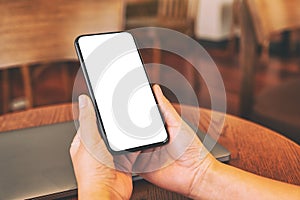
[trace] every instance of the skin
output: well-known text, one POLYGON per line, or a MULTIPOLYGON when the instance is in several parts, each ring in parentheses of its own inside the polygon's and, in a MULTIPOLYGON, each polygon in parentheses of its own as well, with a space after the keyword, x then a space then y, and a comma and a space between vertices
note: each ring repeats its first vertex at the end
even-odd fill
MULTIPOLYGON (((192 142, 180 157, 173 162, 162 169, 140 174, 144 179, 165 189, 179 193, 194 199, 300 199, 300 187, 261 177, 218 162, 208 153, 202 153, 206 151, 198 137, 193 137, 192 142)), ((80 126, 71 146, 70 151, 71 156, 78 185, 78 195, 79 199, 129 199, 132 193, 132 180, 130 171, 134 167, 142 168, 149 165, 150 161, 141 157, 139 152, 113 157, 107 150, 98 132, 93 105, 87 96, 83 95, 79 97, 79 106, 80 114, 79 116, 80 126), (79 135, 91 133, 99 135, 99 142, 98 144, 103 152, 103 156, 112 160, 115 164, 115 168, 108 167, 100 162, 91 155, 85 147, 79 135)), ((186 137, 194 136, 195 134, 182 120, 173 107, 163 95, 157 84, 153 89, 166 122, 168 131, 170 135, 170 141, 165 147, 172 149, 180 146, 175 139, 178 135, 186 137)))
MULTIPOLYGON (((92 104, 87 96, 81 96, 80 111, 80 127, 71 145, 70 152, 73 164, 75 174, 78 186, 78 199, 129 199, 131 195, 132 191, 132 181, 131 174, 122 172, 109 167, 96 160, 86 149, 82 143, 80 137, 82 130, 97 131, 95 115, 92 109, 92 104)), ((101 145, 105 145, 104 143, 101 145)))

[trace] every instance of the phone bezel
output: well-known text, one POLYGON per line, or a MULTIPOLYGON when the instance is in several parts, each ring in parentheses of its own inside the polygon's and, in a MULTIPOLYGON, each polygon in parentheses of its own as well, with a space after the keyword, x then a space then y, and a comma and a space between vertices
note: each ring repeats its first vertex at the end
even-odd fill
POLYGON ((161 146, 168 143, 169 141, 169 133, 167 128, 157 100, 150 83, 148 75, 146 69, 145 69, 143 60, 136 41, 134 37, 130 32, 122 31, 118 31, 116 32, 95 33, 91 34, 85 34, 77 36, 74 42, 75 47, 77 55, 79 59, 82 71, 83 71, 84 78, 87 85, 88 91, 94 107, 96 115, 96 121, 98 129, 103 140, 109 151, 113 154, 122 154, 128 152, 133 152, 161 146), (100 112, 98 108, 98 106, 91 84, 86 67, 80 47, 79 43, 79 39, 83 37, 86 37, 100 35, 114 34, 116 33, 129 33, 133 39, 141 61, 142 62, 142 66, 146 75, 148 83, 152 93, 152 95, 156 103, 161 119, 163 122, 165 130, 167 134, 167 135, 166 139, 160 142, 145 145, 141 146, 118 151, 113 150, 110 146, 106 134, 100 112))

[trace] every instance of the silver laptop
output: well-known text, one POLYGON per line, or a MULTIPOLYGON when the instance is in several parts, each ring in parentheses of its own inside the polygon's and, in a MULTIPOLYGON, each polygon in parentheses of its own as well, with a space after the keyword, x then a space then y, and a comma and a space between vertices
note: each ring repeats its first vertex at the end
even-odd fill
MULTIPOLYGON (((46 199, 62 198, 63 197, 76 195, 76 181, 73 172, 72 164, 69 154, 69 147, 76 132, 75 127, 73 122, 65 122, 56 124, 0 133, 0 199, 27 199, 31 198, 46 199)), ((230 154, 225 148, 218 144, 213 149, 211 153, 222 162, 229 161, 230 154)), ((203 133, 198 132, 199 137, 203 138, 203 133)), ((138 179, 136 176, 134 179, 138 179)))

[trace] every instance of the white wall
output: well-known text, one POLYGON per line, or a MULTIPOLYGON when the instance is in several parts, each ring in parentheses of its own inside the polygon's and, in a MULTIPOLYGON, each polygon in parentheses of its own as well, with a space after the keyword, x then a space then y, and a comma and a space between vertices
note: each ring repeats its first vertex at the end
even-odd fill
POLYGON ((228 38, 231 29, 232 15, 232 6, 233 0, 200 0, 195 25, 195 35, 198 39, 202 39, 214 41, 219 41, 228 38))

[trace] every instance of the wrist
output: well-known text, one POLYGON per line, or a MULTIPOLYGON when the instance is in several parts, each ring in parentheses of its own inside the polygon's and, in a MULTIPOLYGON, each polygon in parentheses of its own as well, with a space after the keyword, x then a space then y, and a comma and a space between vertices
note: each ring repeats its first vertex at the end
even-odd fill
POLYGON ((198 172, 195 176, 195 179, 192 186, 191 192, 189 196, 190 198, 195 199, 210 199, 211 193, 212 184, 214 177, 218 175, 218 171, 221 167, 222 163, 221 163, 215 159, 206 159, 210 161, 205 163, 201 163, 201 170, 198 170, 198 172))
POLYGON ((123 199, 121 195, 111 187, 104 184, 98 185, 100 184, 90 184, 90 186, 87 185, 83 186, 79 186, 78 184, 78 199, 81 200, 89 199, 93 199, 97 200, 97 199, 101 200, 110 199, 123 199))

